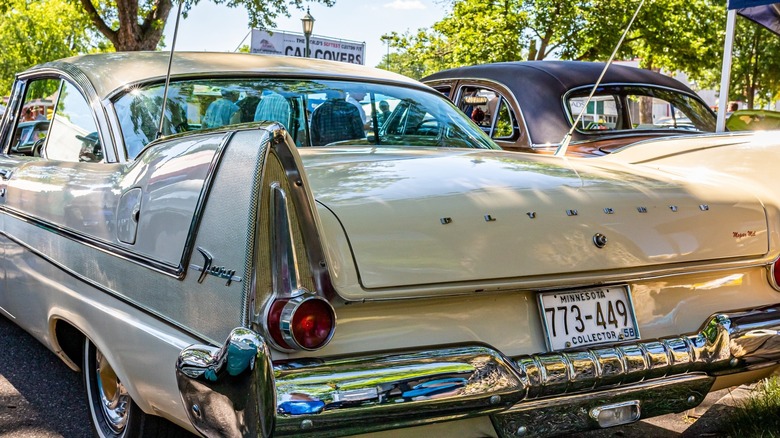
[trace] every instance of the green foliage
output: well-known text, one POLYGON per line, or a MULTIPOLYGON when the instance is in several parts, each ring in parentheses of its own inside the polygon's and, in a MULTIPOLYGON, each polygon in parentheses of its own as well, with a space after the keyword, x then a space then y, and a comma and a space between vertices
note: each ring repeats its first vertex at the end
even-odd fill
POLYGON ((44 99, 54 94, 58 89, 60 84, 60 80, 50 79, 46 79, 44 80, 39 80, 32 82, 25 96, 26 99, 44 99))
POLYGON ((749 437, 780 438, 780 417, 778 413, 780 409, 780 380, 776 375, 761 381, 751 395, 729 415, 726 422, 731 432, 730 436, 739 437, 749 437))
POLYGON ((409 33, 399 34, 393 32, 382 37, 385 41, 389 41, 390 47, 403 48, 400 52, 387 54, 377 67, 384 68, 417 79, 436 71, 450 67, 451 63, 447 61, 450 54, 448 44, 437 35, 421 30, 414 34, 409 33))
POLYGON ((749 109, 764 106, 780 98, 780 38, 763 27, 755 24, 738 16, 734 42, 730 83, 730 93, 729 100, 737 100, 746 102, 749 109))
POLYGON ((448 62, 458 65, 463 65, 501 61, 520 58, 521 40, 518 32, 527 22, 527 17, 520 7, 520 2, 513 0, 494 1, 490 2, 467 0, 454 3, 452 13, 433 25, 434 35, 438 36, 440 46, 444 47, 448 62))
MULTIPOLYGON (((502 0, 486 2, 482 0, 456 0, 451 2, 452 11, 429 29, 422 29, 415 33, 385 35, 396 52, 390 58, 393 70, 417 78, 441 69, 481 63, 522 60, 539 60, 552 58, 603 61, 608 59, 638 4, 638 0, 502 0)), ((704 78, 719 67, 725 20, 725 9, 723 0, 647 0, 618 54, 618 59, 640 59, 643 68, 685 72, 693 79, 704 78)))
POLYGON ((99 45, 99 41, 85 30, 88 26, 86 18, 78 12, 77 8, 66 0, 5 0, 0 13, 0 39, 3 43, 3 49, 0 53, 0 95, 7 95, 16 73, 37 64, 90 51, 99 45))
MULTIPOLYGON (((487 2, 480 0, 457 0, 451 3, 452 11, 429 29, 421 29, 414 33, 397 34, 393 33, 383 36, 383 40, 389 40, 396 53, 389 56, 393 70, 416 78, 444 69, 458 66, 492 62, 513 61, 525 59, 544 59, 557 52, 571 52, 576 45, 584 23, 580 18, 580 9, 585 1, 529 0, 503 0, 487 2)), ((383 60, 380 67, 388 60, 383 60)))
POLYGON ((645 68, 684 72, 692 79, 700 78, 708 70, 717 70, 721 64, 726 12, 724 6, 714 4, 709 0, 665 0, 647 2, 638 17, 625 49, 632 56, 641 59, 640 65, 645 68))
POLYGON ((546 59, 555 53, 564 58, 577 51, 582 44, 583 30, 587 23, 583 19, 583 11, 590 2, 586 1, 580 1, 538 0, 524 3, 523 8, 528 17, 528 26, 525 32, 528 48, 528 60, 541 60, 546 59))

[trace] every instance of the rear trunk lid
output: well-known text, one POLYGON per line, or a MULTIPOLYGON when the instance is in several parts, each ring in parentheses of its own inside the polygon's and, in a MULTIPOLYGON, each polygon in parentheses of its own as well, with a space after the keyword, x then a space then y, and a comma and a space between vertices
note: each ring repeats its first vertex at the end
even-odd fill
POLYGON ((362 288, 370 290, 387 288, 542 277, 705 261, 757 257, 768 253, 767 217, 759 200, 715 181, 701 180, 692 183, 649 169, 591 159, 569 159, 495 151, 375 148, 301 150, 304 167, 316 200, 336 215, 348 239, 362 288))

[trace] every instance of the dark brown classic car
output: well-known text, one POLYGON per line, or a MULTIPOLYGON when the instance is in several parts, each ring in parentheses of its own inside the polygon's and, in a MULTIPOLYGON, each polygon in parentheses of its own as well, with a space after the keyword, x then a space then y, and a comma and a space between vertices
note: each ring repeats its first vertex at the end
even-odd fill
POLYGON ((715 131, 716 116, 691 89, 673 78, 652 71, 614 64, 609 67, 590 101, 588 97, 604 68, 604 63, 568 61, 530 61, 486 64, 445 70, 426 77, 421 80, 448 97, 503 148, 507 150, 540 153, 554 153, 573 124, 579 117, 567 155, 604 155, 630 143, 663 136, 684 135, 715 131))

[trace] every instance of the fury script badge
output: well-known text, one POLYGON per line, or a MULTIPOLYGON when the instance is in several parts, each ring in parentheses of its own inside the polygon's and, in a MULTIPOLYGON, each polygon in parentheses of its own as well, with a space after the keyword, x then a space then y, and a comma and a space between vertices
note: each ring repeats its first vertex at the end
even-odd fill
POLYGON ((204 263, 202 267, 194 264, 189 265, 193 270, 201 272, 200 276, 198 278, 198 283, 203 283, 207 274, 220 278, 227 279, 226 286, 230 286, 232 282, 241 282, 242 278, 234 275, 236 271, 227 268, 223 266, 213 266, 213 258, 207 251, 200 247, 196 248, 204 258, 204 263))

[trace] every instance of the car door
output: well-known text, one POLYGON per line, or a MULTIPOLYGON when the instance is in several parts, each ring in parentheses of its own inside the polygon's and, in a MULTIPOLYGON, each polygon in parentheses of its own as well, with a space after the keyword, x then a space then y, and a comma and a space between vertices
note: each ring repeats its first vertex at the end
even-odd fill
MULTIPOLYGON (((0 122, 0 149, 5 150, 9 143, 15 135, 15 127, 16 121, 15 116, 19 111, 23 95, 25 85, 23 81, 16 81, 13 86, 7 107, 0 122)), ((15 319, 15 315, 9 310, 9 296, 6 285, 6 273, 5 264, 2 262, 5 258, 7 248, 15 246, 6 236, 5 231, 5 215, 0 213, 0 313, 10 318, 15 319)), ((14 167, 14 160, 5 155, 0 155, 0 209, 3 209, 6 201, 7 185, 7 181, 11 177, 14 167)))
POLYGON ((39 294, 52 288, 44 285, 47 272, 64 261, 52 258, 53 248, 63 244, 63 239, 79 240, 87 243, 93 240, 109 241, 112 235, 108 226, 115 196, 112 192, 118 164, 107 163, 104 158, 101 137, 94 113, 87 99, 76 85, 69 81, 55 76, 42 76, 25 81, 23 96, 16 110, 18 115, 12 122, 4 163, 11 171, 3 182, 5 191, 2 201, 6 255, 2 260, 6 281, 4 291, 6 311, 21 320, 36 320, 43 316, 34 313, 41 310, 25 303, 36 302, 28 299, 28 294, 39 294), (43 109, 44 120, 37 121, 49 125, 47 130, 39 130, 30 148, 24 131, 32 122, 24 118, 25 110, 33 105, 43 109))

